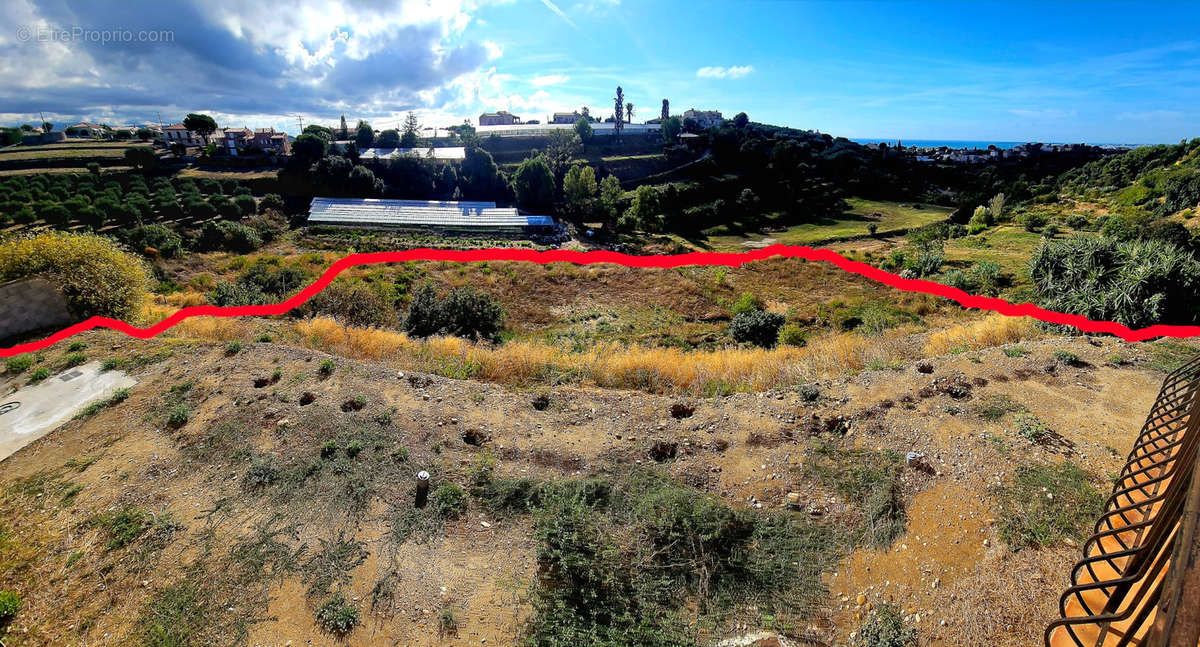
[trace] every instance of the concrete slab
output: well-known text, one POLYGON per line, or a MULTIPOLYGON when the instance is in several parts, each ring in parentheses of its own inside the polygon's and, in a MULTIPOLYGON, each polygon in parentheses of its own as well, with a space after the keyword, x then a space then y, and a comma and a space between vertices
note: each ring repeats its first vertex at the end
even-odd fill
POLYGON ((35 385, 23 388, 0 398, 0 460, 5 459, 26 445, 48 433, 70 419, 88 404, 111 396, 118 389, 131 387, 137 383, 135 379, 121 371, 102 371, 100 362, 91 362, 50 377, 35 385))

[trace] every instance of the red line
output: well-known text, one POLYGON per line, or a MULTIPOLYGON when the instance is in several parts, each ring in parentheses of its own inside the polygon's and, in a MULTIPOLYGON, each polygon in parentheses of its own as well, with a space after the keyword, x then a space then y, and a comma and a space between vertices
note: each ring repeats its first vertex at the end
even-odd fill
POLYGON ((639 256, 606 251, 588 251, 508 249, 454 250, 424 248, 389 252, 352 254, 339 260, 327 269, 320 278, 296 295, 281 303, 250 306, 197 306, 183 308, 160 322, 145 328, 139 328, 120 320, 103 317, 93 317, 64 329, 44 339, 0 349, 0 358, 43 349, 72 336, 96 328, 110 328, 136 338, 147 339, 162 333, 187 318, 199 316, 237 317, 282 315, 303 304, 331 283, 341 272, 354 266, 412 261, 515 261, 539 263, 567 262, 578 264, 612 263, 630 267, 671 268, 686 266, 739 266, 745 263, 775 257, 799 258, 830 263, 844 270, 904 291, 924 293, 950 299, 965 307, 992 311, 1008 316, 1028 316, 1044 322, 1072 326, 1086 332, 1111 334, 1130 342, 1142 341, 1158 337, 1182 338, 1200 336, 1200 326, 1161 325, 1132 329, 1115 322, 1090 320, 1082 316, 1046 310, 1029 303, 1013 304, 999 298, 976 296, 943 284, 919 279, 906 279, 864 263, 849 260, 834 251, 800 246, 773 245, 765 248, 739 253, 696 252, 676 255, 639 256))

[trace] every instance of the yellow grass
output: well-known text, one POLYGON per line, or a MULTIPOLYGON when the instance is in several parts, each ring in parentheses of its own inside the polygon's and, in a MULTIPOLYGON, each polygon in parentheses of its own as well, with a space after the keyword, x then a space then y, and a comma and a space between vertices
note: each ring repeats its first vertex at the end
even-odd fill
POLYGON ((940 355, 963 350, 975 350, 1033 339, 1042 336, 1033 319, 1026 317, 1009 317, 994 313, 980 320, 967 324, 958 325, 932 334, 924 349, 928 355, 940 355))
POLYGON ((476 378, 519 386, 547 383, 581 383, 613 388, 705 395, 785 387, 824 376, 861 370, 873 365, 913 358, 913 350, 904 342, 909 331, 895 330, 880 336, 840 333, 816 339, 806 347, 750 348, 729 348, 712 351, 697 351, 607 343, 579 352, 537 341, 516 341, 497 346, 448 336, 417 340, 395 331, 344 326, 331 318, 319 317, 292 324, 301 345, 351 358, 390 361, 405 368, 461 378, 476 378))
MULTIPOLYGON (((253 331, 253 326, 246 320, 239 318, 215 317, 189 317, 164 333, 171 337, 224 342, 234 340, 243 340, 249 337, 253 331)), ((178 308, 154 303, 148 303, 143 306, 141 313, 141 320, 146 323, 154 323, 166 318, 178 310, 178 308)))

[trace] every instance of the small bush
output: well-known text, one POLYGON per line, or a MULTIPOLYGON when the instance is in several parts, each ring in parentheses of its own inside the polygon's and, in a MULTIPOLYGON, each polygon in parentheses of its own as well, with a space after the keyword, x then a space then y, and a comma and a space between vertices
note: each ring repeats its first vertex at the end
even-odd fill
POLYGON ((14 592, 5 590, 0 592, 0 627, 12 621, 16 616, 21 606, 22 601, 20 595, 14 592))
POLYGON ((1003 349, 1004 354, 1008 357, 1013 358, 1019 358, 1028 354, 1028 350, 1019 346, 1011 346, 1003 349))
POLYGON ((469 288, 455 288, 444 298, 439 298, 431 285, 425 284, 415 292, 402 327, 407 332, 418 338, 437 334, 448 334, 475 340, 497 341, 504 324, 504 313, 502 308, 489 294, 469 288))
POLYGON ((431 505, 434 512, 440 517, 449 519, 456 518, 465 510, 467 499, 466 493, 458 485, 451 483, 445 483, 437 488, 431 496, 431 505))
POLYGON ((328 459, 335 457, 339 449, 338 442, 330 440, 322 444, 320 454, 321 458, 328 459))
POLYGON ((806 402, 814 402, 820 399, 821 395, 820 388, 815 384, 802 384, 796 389, 802 400, 806 402))
POLYGON ((879 605, 864 621, 860 627, 852 643, 853 647, 917 647, 918 643, 916 629, 905 625, 898 609, 893 605, 884 603, 879 605))
POLYGON ((101 371, 109 371, 117 369, 120 365, 120 360, 113 358, 108 358, 103 360, 101 366, 101 371))
POLYGON ((30 381, 35 383, 47 379, 51 374, 49 367, 42 366, 33 371, 30 376, 30 381))
POLYGON ((83 350, 87 348, 87 343, 80 341, 76 341, 71 343, 68 349, 69 352, 78 352, 83 350))
POLYGON ((760 302, 754 294, 749 292, 743 292, 740 296, 731 306, 731 314, 735 316, 741 314, 747 313, 762 309, 760 302))
POLYGON ((1014 551, 1029 547, 1049 546, 1065 538, 1081 542, 1095 518, 1101 513, 1105 497, 1091 484, 1092 476, 1072 463, 1064 462, 1057 465, 1025 465, 1017 468, 1009 485, 994 488, 992 493, 996 504, 1000 538, 1014 551))
POLYGON ((130 505, 126 505, 114 511, 107 512, 92 519, 93 523, 105 530, 109 538, 106 544, 106 550, 117 550, 131 543, 152 527, 154 521, 152 516, 147 512, 141 509, 130 505))
POLYGON ((1076 366, 1080 365, 1081 361, 1079 356, 1072 352, 1064 350, 1055 350, 1054 355, 1057 362, 1067 366, 1076 366))
POLYGON ((172 427, 180 427, 187 423, 190 418, 190 409, 184 404, 180 404, 171 408, 167 416, 167 423, 172 427))
POLYGON ((742 343, 749 343, 766 348, 774 347, 779 337, 779 331, 785 320, 782 315, 758 310, 754 310, 735 315, 729 326, 729 332, 735 341, 742 343))
POLYGON ((1018 434, 1032 443, 1037 444, 1043 443, 1050 438, 1052 432, 1042 421, 1032 414, 1022 414, 1016 418, 1016 423, 1018 434))
POLYGON ((270 459, 260 457, 255 459, 247 470, 243 478, 243 483, 250 489, 258 489, 270 486, 278 479, 279 474, 279 470, 270 459))
POLYGON ((5 364, 6 372, 11 375, 20 374, 32 366, 33 362, 32 357, 26 354, 7 358, 5 364))
POLYGON ((323 631, 337 635, 345 635, 354 629, 360 622, 360 612, 356 606, 348 602, 341 593, 336 593, 318 608, 315 615, 316 622, 323 631))
POLYGON ((241 342, 235 340, 227 343, 225 349, 227 355, 236 355, 242 350, 243 346, 241 342))
POLYGON ((807 333, 804 328, 796 324, 786 324, 780 329, 778 343, 785 345, 801 347, 807 345, 807 333))
POLYGON ((814 441, 805 458, 804 472, 836 492, 859 510, 861 520, 853 532, 859 542, 876 547, 886 547, 904 531, 907 518, 900 490, 900 478, 903 462, 901 457, 893 452, 880 452, 843 445, 835 440, 822 438, 814 441))
POLYGON ((70 353, 65 356, 63 362, 64 366, 68 368, 80 365, 87 361, 86 355, 77 352, 75 353, 70 353))
POLYGON ((319 366, 319 375, 326 377, 331 376, 336 367, 335 361, 330 358, 322 360, 319 366))

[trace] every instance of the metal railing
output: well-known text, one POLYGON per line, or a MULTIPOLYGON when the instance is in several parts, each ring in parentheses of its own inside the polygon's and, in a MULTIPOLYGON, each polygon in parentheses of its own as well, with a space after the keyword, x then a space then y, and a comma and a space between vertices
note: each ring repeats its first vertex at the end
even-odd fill
MULTIPOLYGON (((1197 451, 1200 446, 1200 355, 1167 376, 1091 536, 1083 545, 1082 558, 1071 570, 1071 585, 1061 596, 1059 606, 1060 618, 1049 625, 1044 636, 1046 647, 1110 647, 1167 645, 1171 632, 1191 631, 1163 620, 1178 616, 1180 592, 1190 579, 1187 559, 1175 559, 1182 546, 1185 555, 1195 547, 1178 540, 1182 536, 1194 543, 1200 495, 1196 494, 1197 451)), ((1178 634, 1170 644, 1196 646, 1196 641, 1180 643, 1178 634)))

